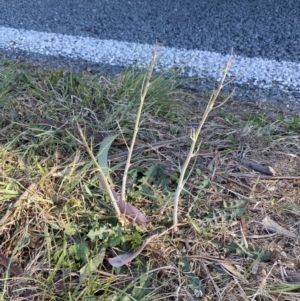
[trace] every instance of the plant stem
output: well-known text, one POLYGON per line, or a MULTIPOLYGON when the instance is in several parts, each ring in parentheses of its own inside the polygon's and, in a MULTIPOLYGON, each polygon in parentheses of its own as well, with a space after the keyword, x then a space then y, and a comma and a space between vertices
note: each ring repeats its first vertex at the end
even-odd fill
MULTIPOLYGON (((177 223, 178 225, 178 205, 181 192, 184 186, 184 181, 185 183, 184 177, 188 166, 192 157, 195 155, 194 152, 198 138, 201 132, 203 126, 209 114, 212 109, 219 94, 223 87, 224 82, 231 64, 232 60, 232 56, 231 55, 225 66, 224 72, 219 84, 217 90, 213 91, 211 98, 207 105, 201 121, 198 126, 198 127, 195 133, 194 128, 191 132, 191 137, 192 143, 187 157, 183 165, 178 182, 177 188, 175 194, 174 200, 173 219, 173 233, 178 231, 177 223)), ((198 149, 201 146, 199 145, 198 149)))
POLYGON ((122 189, 121 194, 122 200, 126 201, 126 189, 127 177, 129 169, 130 168, 132 155, 136 139, 139 128, 140 123, 140 119, 145 99, 147 94, 155 64, 157 60, 157 56, 158 52, 157 47, 157 43, 156 45, 151 63, 150 64, 150 69, 145 83, 143 83, 139 108, 137 114, 134 131, 130 147, 128 154, 122 182, 122 189))
POLYGON ((77 120, 76 121, 77 127, 84 145, 86 148, 89 155, 93 161, 97 168, 103 180, 104 189, 106 190, 111 200, 111 202, 114 208, 118 218, 119 218, 121 214, 118 206, 117 203, 118 200, 115 198, 113 193, 111 189, 106 176, 98 162, 93 153, 87 142, 80 126, 77 120))

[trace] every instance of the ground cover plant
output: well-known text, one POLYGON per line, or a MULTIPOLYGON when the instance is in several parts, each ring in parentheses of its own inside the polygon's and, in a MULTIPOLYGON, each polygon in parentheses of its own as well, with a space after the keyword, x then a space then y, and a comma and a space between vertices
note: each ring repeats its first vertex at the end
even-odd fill
POLYGON ((114 78, 110 78, 85 72, 75 74, 59 70, 47 70, 22 63, 2 60, 0 64, 0 278, 1 300, 299 300, 300 288, 299 220, 300 212, 300 123, 299 116, 293 116, 269 106, 235 103, 213 87, 211 99, 198 93, 180 90, 180 83, 175 73, 151 74, 151 70, 130 69, 114 78), (178 197, 177 222, 174 226, 174 202, 178 197), (194 138, 200 123, 199 138, 194 138), (195 150, 190 152, 193 137, 195 150), (206 112, 207 104, 212 110, 206 112))

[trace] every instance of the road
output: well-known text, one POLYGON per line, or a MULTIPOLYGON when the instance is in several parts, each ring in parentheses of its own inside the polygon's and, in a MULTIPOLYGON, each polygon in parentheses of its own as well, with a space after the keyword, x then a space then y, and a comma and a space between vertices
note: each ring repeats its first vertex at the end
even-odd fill
POLYGON ((82 66, 92 64, 118 67, 135 64, 147 64, 150 60, 155 42, 159 41, 161 57, 157 67, 163 70, 172 67, 179 67, 185 70, 187 75, 194 75, 214 79, 220 77, 220 71, 232 48, 235 56, 230 75, 238 86, 251 90, 250 97, 269 99, 299 103, 300 93, 300 2, 295 0, 255 0, 201 0, 150 0, 128 0, 45 0, 41 1, 31 0, 0 0, 0 56, 16 57, 62 65, 72 64, 82 66), (257 92, 254 97, 253 91, 257 92))

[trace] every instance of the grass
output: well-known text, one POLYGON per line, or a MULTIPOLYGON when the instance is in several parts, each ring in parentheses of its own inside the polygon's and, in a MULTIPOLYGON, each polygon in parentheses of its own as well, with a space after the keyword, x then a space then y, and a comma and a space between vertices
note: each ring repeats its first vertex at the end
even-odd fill
POLYGON ((108 152, 111 181, 115 184, 113 188, 120 196, 124 170, 133 135, 137 128, 136 120, 144 84, 149 72, 130 69, 114 78, 106 78, 88 73, 75 74, 59 70, 47 70, 20 62, 0 61, 0 68, 0 276, 1 300, 255 300, 298 300, 300 258, 298 233, 300 209, 300 139, 300 118, 270 107, 265 109, 248 103, 243 104, 230 101, 219 107, 224 98, 221 94, 200 133, 201 145, 198 152, 192 156, 183 177, 185 181, 178 203, 178 232, 168 231, 173 223, 173 202, 183 166, 191 147, 190 130, 198 127, 209 100, 196 93, 179 89, 180 83, 175 74, 153 74, 144 97, 144 102, 126 181, 126 200, 144 213, 148 220, 147 225, 137 225, 119 220, 112 208, 110 200, 97 178, 97 168, 88 153, 77 127, 78 123, 92 152, 96 156, 105 137, 117 135, 108 152), (108 260, 116 255, 132 253, 152 235, 156 235, 133 261, 120 267, 112 267, 108 260), (274 169, 277 173, 273 177, 254 172, 241 164, 241 157, 274 169), (279 225, 274 231, 264 223, 266 215, 279 225), (279 226, 290 232, 284 233, 279 226), (200 104, 194 105, 196 98, 200 104))

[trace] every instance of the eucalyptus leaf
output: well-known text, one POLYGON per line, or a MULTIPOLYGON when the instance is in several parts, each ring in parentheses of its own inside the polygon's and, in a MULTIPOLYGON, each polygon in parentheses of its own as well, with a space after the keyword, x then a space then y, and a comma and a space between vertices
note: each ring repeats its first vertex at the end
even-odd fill
POLYGON ((98 162, 102 170, 107 177, 109 177, 108 157, 108 152, 113 142, 116 138, 119 135, 114 135, 112 136, 108 136, 104 138, 100 144, 99 154, 97 156, 98 162))
MULTIPOLYGON (((112 194, 113 194, 115 199, 119 201, 117 201, 117 206, 118 206, 121 213, 123 214, 132 221, 136 223, 138 225, 146 224, 147 223, 147 219, 146 218, 141 211, 140 212, 137 208, 130 204, 120 199, 120 198, 116 192, 112 189, 111 190, 112 194)), ((101 176, 98 172, 97 175, 97 177, 102 187, 105 187, 103 178, 101 176)))

